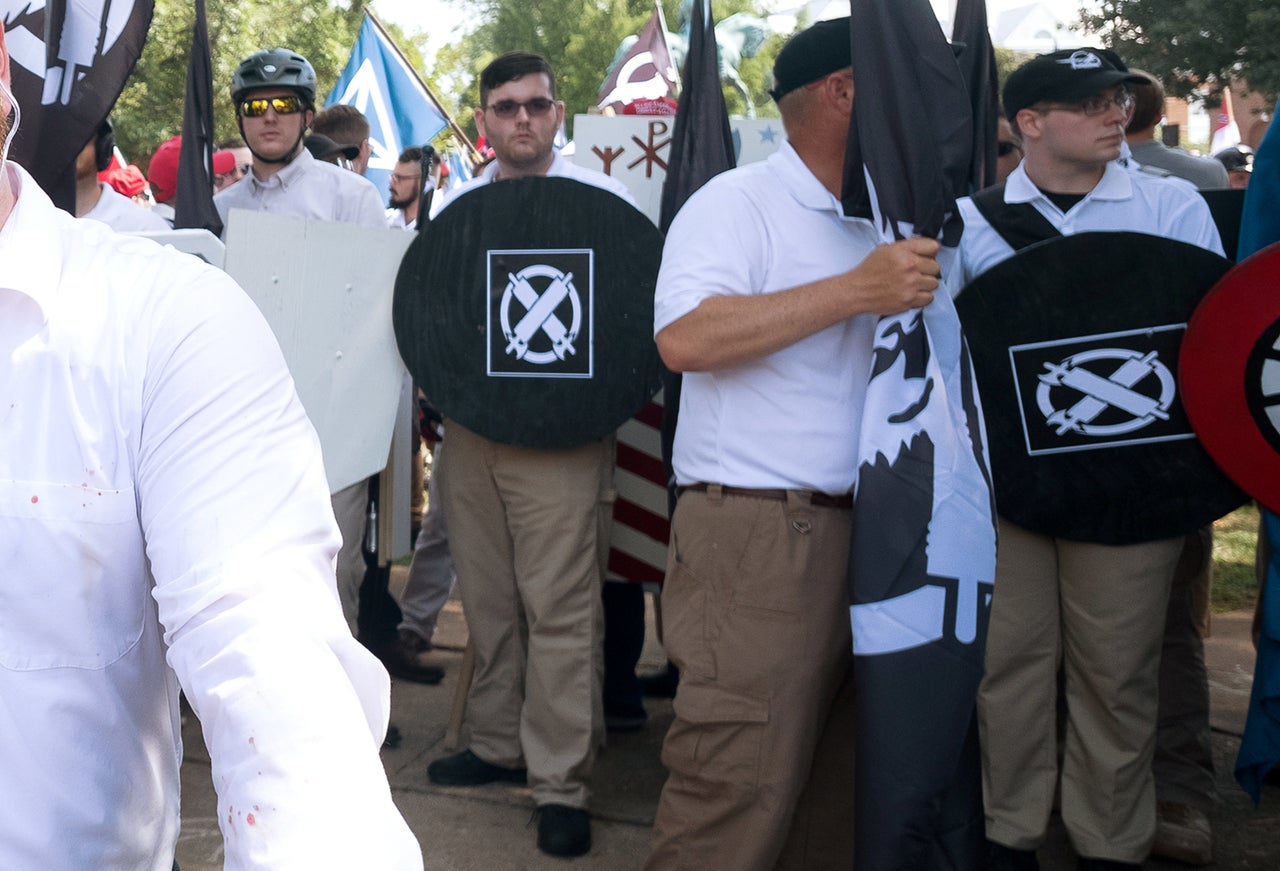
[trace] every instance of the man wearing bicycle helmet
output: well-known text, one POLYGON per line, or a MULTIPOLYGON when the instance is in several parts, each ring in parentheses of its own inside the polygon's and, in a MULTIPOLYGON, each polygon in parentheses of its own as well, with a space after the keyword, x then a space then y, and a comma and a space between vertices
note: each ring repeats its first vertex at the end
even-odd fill
MULTIPOLYGON (((229 213, 241 209, 325 221, 351 223, 372 228, 385 229, 384 209, 379 191, 370 181, 338 166, 315 159, 303 144, 313 118, 316 89, 316 73, 307 59, 284 47, 259 51, 242 61, 232 77, 231 93, 242 135, 253 156, 252 170, 241 179, 215 195, 215 204, 226 228, 235 220, 229 213)), ((367 509, 367 480, 361 480, 332 494, 332 505, 344 541, 337 560, 337 585, 344 613, 352 632, 356 635, 359 590, 366 568, 361 548, 367 509)))
POLYGON ((240 208, 321 220, 354 223, 371 227, 385 227, 383 204, 375 186, 363 178, 314 159, 304 147, 304 139, 315 115, 316 76, 312 65, 302 56, 284 47, 259 51, 242 61, 232 77, 231 94, 241 132, 254 158, 252 172, 214 197, 225 226, 230 210, 240 208))

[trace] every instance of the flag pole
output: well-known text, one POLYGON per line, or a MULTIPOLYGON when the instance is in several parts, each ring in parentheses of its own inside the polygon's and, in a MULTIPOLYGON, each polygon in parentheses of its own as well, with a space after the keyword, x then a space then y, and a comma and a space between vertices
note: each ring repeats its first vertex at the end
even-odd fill
MULTIPOLYGON (((666 43, 666 34, 669 32, 662 7, 659 0, 655 0, 655 7, 658 16, 659 26, 662 32, 664 43, 666 43)), ((674 75, 674 84, 676 88, 676 93, 679 94, 683 89, 683 84, 681 78, 681 71, 678 64, 675 64, 673 59, 672 67, 674 75)), ((668 42, 667 45, 668 56, 670 56, 670 47, 668 42)))
POLYGON ((422 77, 392 38, 389 33, 370 8, 366 6, 364 11, 367 16, 398 56, 407 69, 411 71, 417 81, 422 87, 443 115, 449 128, 454 135, 466 148, 471 158, 473 164, 482 162, 483 157, 443 104, 429 84, 422 77))

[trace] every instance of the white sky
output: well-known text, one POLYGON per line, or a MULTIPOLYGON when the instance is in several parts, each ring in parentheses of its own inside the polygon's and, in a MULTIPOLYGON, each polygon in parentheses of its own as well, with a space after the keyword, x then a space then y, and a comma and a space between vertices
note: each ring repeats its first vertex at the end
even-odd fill
MULTIPOLYGON (((469 2, 461 0, 371 0, 374 11, 381 19, 398 24, 409 33, 422 32, 428 34, 428 52, 432 53, 454 36, 454 29, 467 23, 469 2)), ((1040 0, 1050 6, 1060 18, 1072 23, 1082 5, 1081 0, 1040 0)), ((1001 11, 1026 5, 1035 0, 987 0, 989 18, 993 20, 1001 11)), ((800 4, 796 0, 774 0, 773 8, 782 8, 800 4)))

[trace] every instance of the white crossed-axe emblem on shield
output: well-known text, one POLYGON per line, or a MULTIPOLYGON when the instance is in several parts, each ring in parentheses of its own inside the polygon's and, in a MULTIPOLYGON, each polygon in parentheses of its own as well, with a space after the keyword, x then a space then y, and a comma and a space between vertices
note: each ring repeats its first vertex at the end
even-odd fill
POLYGON ((563 273, 550 265, 534 264, 508 276, 508 282, 504 290, 500 306, 500 323, 508 344, 505 351, 519 359, 538 365, 544 365, 556 360, 564 360, 567 354, 576 353, 573 343, 578 336, 581 325, 582 307, 578 291, 574 285, 572 273, 563 273), (529 342, 541 330, 551 341, 551 350, 535 351, 530 349, 529 342), (567 297, 572 305, 572 322, 568 326, 555 314, 556 310, 567 297), (511 302, 513 298, 526 308, 525 314, 512 327, 510 313, 511 302), (530 283, 529 278, 548 278, 550 283, 540 295, 530 283))
POLYGON ((1060 363, 1045 363, 1046 371, 1040 374, 1037 390, 1037 403, 1048 424, 1056 428, 1058 435, 1073 432, 1093 436, 1114 436, 1140 429, 1156 419, 1167 420, 1176 390, 1175 377, 1153 351, 1145 353, 1129 349, 1105 348, 1076 353, 1060 363), (1066 409, 1055 408, 1049 393, 1053 387, 1068 387, 1084 396, 1066 409), (1122 362, 1110 376, 1104 377, 1085 368, 1083 364, 1100 360, 1118 360, 1122 362), (1108 407, 1114 407, 1131 416, 1129 420, 1107 425, 1092 423, 1108 407), (1149 375, 1155 375, 1161 389, 1158 397, 1149 396, 1132 389, 1149 375))

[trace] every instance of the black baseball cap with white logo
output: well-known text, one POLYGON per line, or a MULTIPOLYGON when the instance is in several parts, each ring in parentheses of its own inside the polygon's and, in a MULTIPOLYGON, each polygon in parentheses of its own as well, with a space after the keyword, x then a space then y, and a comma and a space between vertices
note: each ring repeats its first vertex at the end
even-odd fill
POLYGON ((1008 76, 1003 92, 1003 103, 1007 116, 1012 120, 1018 111, 1043 101, 1074 102, 1086 99, 1116 85, 1125 83, 1142 84, 1146 81, 1143 77, 1130 73, 1126 65, 1112 50, 1095 48, 1066 49, 1038 56, 1024 64, 1008 76))

